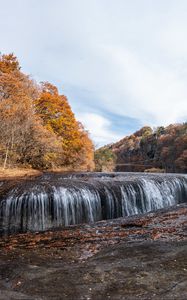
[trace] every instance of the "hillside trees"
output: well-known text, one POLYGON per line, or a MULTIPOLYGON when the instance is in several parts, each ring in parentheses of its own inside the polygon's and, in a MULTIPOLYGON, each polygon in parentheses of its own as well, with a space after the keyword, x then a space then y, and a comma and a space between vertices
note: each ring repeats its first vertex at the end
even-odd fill
POLYGON ((182 124, 172 124, 166 127, 161 126, 157 128, 153 131, 150 127, 146 126, 142 128, 133 134, 129 136, 124 138, 118 142, 110 146, 109 148, 112 152, 116 154, 117 159, 116 162, 118 171, 141 171, 148 170, 153 168, 159 170, 167 172, 187 172, 187 122, 182 124))
POLYGON ((36 84, 30 77, 22 73, 18 60, 13 54, 0 56, 0 159, 4 168, 8 165, 25 165, 37 168, 66 167, 64 166, 77 167, 83 167, 87 168, 91 167, 93 160, 93 145, 87 133, 84 129, 76 120, 66 97, 59 94, 57 88, 49 83, 36 84))
POLYGON ((113 171, 115 166, 116 156, 111 150, 106 147, 102 147, 102 148, 96 150, 95 153, 94 157, 95 163, 95 170, 99 172, 101 171, 105 171, 105 172, 109 171, 113 171))

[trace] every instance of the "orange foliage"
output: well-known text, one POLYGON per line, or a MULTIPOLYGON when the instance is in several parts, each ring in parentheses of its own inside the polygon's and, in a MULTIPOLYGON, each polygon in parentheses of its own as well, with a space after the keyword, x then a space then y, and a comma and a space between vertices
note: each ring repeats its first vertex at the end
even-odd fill
POLYGON ((75 167, 79 167, 83 164, 90 165, 91 161, 89 161, 93 159, 93 146, 87 134, 82 125, 76 121, 75 117, 68 102, 66 97, 62 95, 59 95, 57 88, 47 82, 42 84, 42 89, 41 93, 35 103, 37 113, 44 122, 45 128, 57 135, 61 141, 62 149, 62 156, 61 165, 71 165, 75 167))
POLYGON ((11 164, 27 164, 39 168, 45 168, 67 166, 90 169, 93 161, 93 145, 82 125, 77 122, 66 97, 58 93, 58 89, 53 85, 47 82, 43 83, 39 86, 27 76, 21 72, 18 60, 13 54, 0 56, 0 116, 1 120, 0 129, 0 157, 6 167, 7 161, 11 164))

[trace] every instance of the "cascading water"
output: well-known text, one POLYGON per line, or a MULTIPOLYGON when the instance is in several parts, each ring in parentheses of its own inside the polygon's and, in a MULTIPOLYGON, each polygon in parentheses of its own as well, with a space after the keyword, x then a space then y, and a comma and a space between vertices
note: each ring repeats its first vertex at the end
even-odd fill
MULTIPOLYGON (((104 219, 109 219, 143 213, 165 207, 170 206, 187 201, 187 177, 183 175, 150 174, 126 173, 112 173, 108 174, 98 173, 84 173, 80 174, 62 175, 47 174, 35 180, 21 182, 8 189, 0 198, 0 229, 1 233, 23 232, 30 231, 41 231, 62 226, 67 226, 72 224, 89 223, 104 219)), ((1 187, 7 183, 1 183, 1 187)))

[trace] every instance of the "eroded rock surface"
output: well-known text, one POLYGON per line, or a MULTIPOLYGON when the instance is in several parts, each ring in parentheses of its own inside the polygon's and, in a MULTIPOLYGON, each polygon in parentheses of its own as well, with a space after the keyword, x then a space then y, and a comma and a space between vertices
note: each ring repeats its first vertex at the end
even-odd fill
POLYGON ((104 221, 89 225, 71 226, 62 230, 31 234, 31 233, 8 236, 0 239, 0 299, 129 299, 187 299, 187 204, 182 204, 175 207, 140 216, 104 221))

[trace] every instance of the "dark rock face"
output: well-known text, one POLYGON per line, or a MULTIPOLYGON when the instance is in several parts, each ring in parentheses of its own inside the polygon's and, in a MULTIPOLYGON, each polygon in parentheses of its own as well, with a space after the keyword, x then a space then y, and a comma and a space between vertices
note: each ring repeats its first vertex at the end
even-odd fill
POLYGON ((148 174, 120 173, 81 173, 79 174, 60 174, 56 175, 52 174, 47 174, 35 180, 29 180, 16 183, 2 182, 1 187, 2 192, 0 198, 0 228, 2 233, 7 233, 33 231, 43 231, 52 228, 64 227, 73 224, 90 223, 105 219, 110 219, 145 213, 151 211, 186 201, 187 197, 187 177, 184 175, 148 174))

